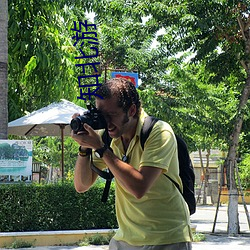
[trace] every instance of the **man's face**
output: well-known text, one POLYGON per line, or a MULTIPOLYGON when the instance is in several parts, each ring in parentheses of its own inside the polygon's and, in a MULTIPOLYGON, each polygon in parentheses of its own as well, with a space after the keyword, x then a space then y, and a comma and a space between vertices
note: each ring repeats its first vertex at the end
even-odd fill
POLYGON ((111 138, 117 138, 121 136, 128 131, 129 127, 129 122, 131 118, 129 118, 128 114, 124 112, 122 108, 118 107, 117 103, 117 99, 118 98, 115 97, 108 99, 96 99, 96 105, 97 109, 101 111, 107 123, 108 131, 111 138))

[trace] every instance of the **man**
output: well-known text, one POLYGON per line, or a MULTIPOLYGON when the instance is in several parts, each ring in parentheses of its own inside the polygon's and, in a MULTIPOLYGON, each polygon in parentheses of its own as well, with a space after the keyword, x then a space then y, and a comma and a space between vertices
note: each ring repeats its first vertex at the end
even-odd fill
POLYGON ((162 173, 167 173, 182 188, 178 164, 177 145, 173 130, 166 122, 158 121, 154 126, 142 151, 140 143, 140 134, 144 119, 147 115, 141 107, 139 96, 133 84, 123 78, 114 78, 103 84, 97 92, 104 99, 96 98, 96 108, 101 111, 106 121, 109 135, 113 139, 110 146, 112 150, 107 147, 102 140, 100 135, 88 125, 84 124, 86 132, 79 134, 72 133, 72 137, 80 146, 80 152, 76 162, 74 183, 77 192, 85 192, 91 187, 97 178, 97 174, 91 170, 89 148, 96 152, 98 157, 94 157, 94 165, 101 169, 109 167, 115 177, 116 185, 116 213, 119 229, 110 243, 110 250, 121 249, 127 250, 140 249, 185 250, 191 249, 191 231, 189 223, 189 213, 187 205, 175 185, 162 173), (122 160, 126 158, 126 163, 122 160))

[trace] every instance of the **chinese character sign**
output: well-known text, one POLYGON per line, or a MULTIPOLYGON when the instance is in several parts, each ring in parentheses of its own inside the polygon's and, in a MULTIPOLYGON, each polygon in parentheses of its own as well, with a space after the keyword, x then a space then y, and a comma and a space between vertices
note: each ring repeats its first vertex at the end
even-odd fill
POLYGON ((138 87, 138 73, 124 72, 111 72, 111 78, 124 78, 130 81, 134 84, 137 89, 138 87))
POLYGON ((32 141, 30 140, 0 140, 0 175, 11 175, 15 176, 19 175, 26 176, 32 175, 32 141))
MULTIPOLYGON (((83 59, 96 58, 98 57, 98 45, 99 45, 97 37, 97 33, 95 32, 96 28, 96 24, 88 24, 86 19, 84 22, 78 22, 78 23, 74 21, 74 26, 71 30, 75 32, 74 36, 72 38, 74 41, 74 46, 80 47, 79 49, 80 55, 74 58, 79 60, 83 59), (90 54, 87 54, 84 50, 84 44, 85 46, 85 50, 87 45, 90 46, 90 54)), ((84 75, 78 76, 78 84, 80 92, 80 96, 76 97, 79 99, 85 100, 90 100, 92 95, 101 98, 103 98, 95 93, 100 86, 98 79, 101 75, 98 72, 97 66, 99 66, 101 62, 95 62, 93 63, 79 63, 74 65, 77 67, 81 67, 82 73, 84 75), (86 67, 91 67, 91 69, 95 71, 90 75, 85 75, 86 73, 85 71, 86 67), (84 82, 86 78, 91 78, 95 80, 95 84, 91 84, 84 82), (87 88, 87 92, 82 89, 87 88), (93 90, 93 87, 97 88, 93 90)))

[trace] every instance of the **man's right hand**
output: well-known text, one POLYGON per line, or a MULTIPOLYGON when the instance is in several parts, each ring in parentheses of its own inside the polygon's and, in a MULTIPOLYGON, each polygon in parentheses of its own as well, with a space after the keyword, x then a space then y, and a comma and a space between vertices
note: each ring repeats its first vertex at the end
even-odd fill
MULTIPOLYGON (((76 141, 81 147, 83 151, 87 149, 88 148, 96 149, 101 148, 103 144, 101 136, 86 123, 84 123, 83 126, 84 126, 84 130, 77 133, 73 133, 75 132, 72 129, 71 134, 72 139, 76 141)), ((73 119, 80 115, 77 113, 76 113, 72 116, 72 120, 73 119)))

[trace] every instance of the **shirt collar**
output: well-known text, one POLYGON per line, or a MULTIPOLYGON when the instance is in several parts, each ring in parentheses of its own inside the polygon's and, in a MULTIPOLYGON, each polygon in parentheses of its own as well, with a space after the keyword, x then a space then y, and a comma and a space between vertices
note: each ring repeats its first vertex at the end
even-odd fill
MULTIPOLYGON (((138 137, 139 139, 141 131, 145 118, 149 115, 144 111, 144 110, 142 107, 141 110, 139 118, 137 125, 136 131, 134 136, 131 141, 135 138, 138 137)), ((117 145, 120 143, 121 143, 121 137, 117 138, 115 138, 111 141, 117 145)))

